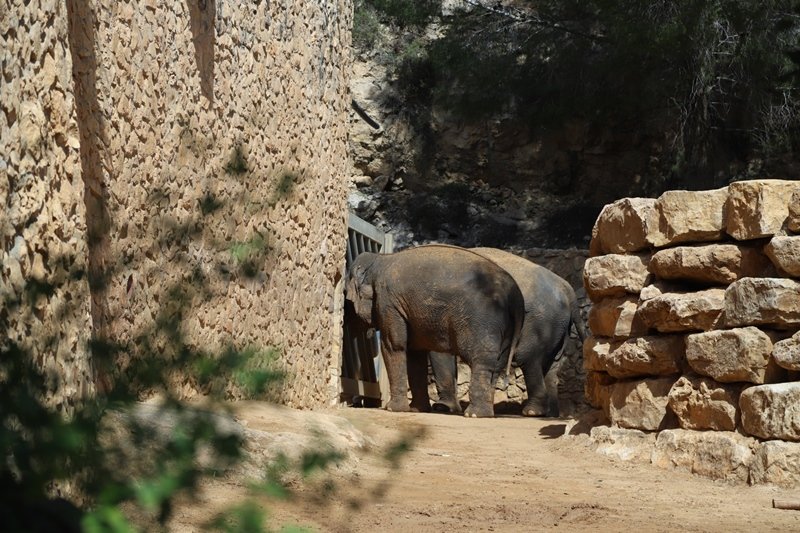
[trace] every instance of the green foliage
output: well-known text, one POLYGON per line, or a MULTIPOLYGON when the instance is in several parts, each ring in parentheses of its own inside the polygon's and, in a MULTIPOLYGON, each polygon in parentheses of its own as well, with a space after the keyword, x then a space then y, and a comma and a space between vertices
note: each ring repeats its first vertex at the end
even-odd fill
POLYGON ((385 23, 391 23, 400 28, 425 25, 441 11, 441 0, 361 0, 356 2, 355 10, 356 16, 356 21, 364 21, 358 13, 368 11, 373 13, 373 17, 379 17, 385 23))
POLYGON ((521 10, 490 2, 468 2, 450 16, 442 18, 438 38, 410 41, 397 60, 397 86, 407 110, 418 115, 420 124, 428 121, 434 108, 468 120, 483 120, 503 115, 512 116, 541 132, 551 131, 574 119, 586 123, 595 131, 633 131, 642 137, 661 138, 666 155, 661 162, 664 172, 671 170, 677 176, 728 174, 730 164, 761 157, 774 161, 792 154, 800 145, 800 116, 796 102, 800 68, 797 35, 800 30, 800 2, 793 0, 688 0, 684 2, 597 0, 534 0, 517 4, 521 10))
MULTIPOLYGON (((181 327, 182 310, 192 301, 183 286, 171 292, 173 299, 151 327, 138 338, 136 348, 107 342, 94 342, 93 354, 97 361, 117 361, 120 354, 136 353, 105 396, 84 400, 68 418, 46 403, 47 392, 61 387, 55 376, 43 374, 33 362, 33 356, 16 342, 5 341, 0 349, 0 450, 5 460, 0 465, 0 490, 5 496, 0 505, 0 514, 8 518, 3 527, 22 531, 43 520, 35 509, 50 506, 49 495, 54 483, 67 483, 91 505, 80 520, 84 531, 133 531, 119 505, 129 501, 162 525, 170 518, 175 495, 196 489, 199 479, 231 465, 241 457, 241 436, 219 428, 219 417, 210 408, 224 412, 225 387, 207 388, 210 404, 200 407, 179 401, 172 386, 176 373, 203 386, 211 375, 225 383, 238 381, 248 393, 259 396, 282 379, 282 373, 263 368, 264 350, 228 348, 220 357, 213 357, 185 342, 181 327), (150 415, 138 411, 135 402, 141 390, 159 393, 159 399, 150 415), (167 434, 154 430, 154 420, 171 420, 167 434), (158 351, 150 339, 167 339, 158 351)), ((274 348, 269 357, 276 358, 274 348)))
POLYGON ((230 248, 230 253, 232 258, 236 264, 240 273, 246 278, 255 278, 262 270, 267 256, 271 250, 266 238, 257 232, 252 238, 246 241, 234 243, 230 248))
POLYGON ((378 40, 382 29, 377 12, 372 6, 363 1, 359 1, 355 4, 352 34, 354 47, 358 49, 368 49, 374 46, 378 40))
MULTIPOLYGON (((64 386, 60 376, 42 372, 32 352, 6 334, 0 342, 0 488, 0 509, 4 531, 50 531, 125 532, 163 528, 173 515, 179 496, 196 494, 200 481, 230 469, 244 458, 243 434, 231 420, 230 405, 225 402, 234 386, 250 397, 261 398, 283 382, 285 375, 278 363, 281 349, 229 345, 217 353, 187 341, 183 322, 188 309, 209 297, 204 278, 193 270, 160 298, 161 306, 153 322, 126 341, 96 338, 91 346, 94 363, 101 369, 113 369, 108 391, 95 397, 79 399, 66 414, 52 405, 47 396, 64 386), (181 401, 180 385, 189 382, 205 394, 203 403, 181 401), (52 498, 56 488, 73 500, 52 498), (138 402, 143 392, 152 398, 146 403, 138 402)), ((265 531, 265 496, 287 498, 293 475, 309 483, 344 456, 319 437, 319 442, 293 459, 282 457, 265 466, 264 477, 252 486, 252 495, 208 524, 209 528, 224 531, 265 531)), ((16 300, 6 299, 0 314, 0 332, 9 332, 11 318, 59 291, 59 284, 39 281, 27 285, 24 295, 16 300)), ((331 480, 322 480, 315 494, 327 499, 337 487, 331 480)), ((243 258, 260 246, 251 242, 238 246, 234 254, 243 258)))

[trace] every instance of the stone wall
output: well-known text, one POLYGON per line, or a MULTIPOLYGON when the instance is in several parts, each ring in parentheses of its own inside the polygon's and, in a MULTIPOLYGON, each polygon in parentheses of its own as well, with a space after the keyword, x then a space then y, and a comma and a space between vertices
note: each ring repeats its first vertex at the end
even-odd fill
POLYGON ((0 15, 0 110, 0 203, 3 207, 0 216, 0 343, 13 342, 35 359, 49 379, 47 400, 60 409, 68 411, 73 403, 94 390, 88 346, 91 329, 86 226, 79 132, 73 88, 67 10, 64 2, 56 0, 5 3, 0 15))
MULTIPOLYGON (((57 234, 67 250, 99 283, 92 283, 91 324, 97 335, 123 344, 147 334, 152 347, 170 357, 169 340, 152 334, 154 324, 175 311, 170 300, 182 300, 180 335, 187 343, 213 353, 228 346, 271 348, 289 375, 279 400, 294 407, 313 407, 337 401, 341 327, 341 279, 344 262, 347 115, 351 10, 348 0, 239 3, 216 0, 188 0, 184 2, 126 1, 54 2, 39 6, 21 0, 12 2, 11 13, 32 12, 29 26, 10 20, 9 28, 32 28, 27 36, 17 29, 11 55, 24 61, 10 77, 29 76, 32 88, 25 94, 4 84, 3 107, 14 102, 5 115, 23 124, 24 110, 50 122, 41 126, 42 151, 32 154, 30 166, 43 192, 35 191, 35 199, 62 217, 66 232, 44 219, 46 212, 27 207, 34 227, 21 277, 30 280, 37 261, 35 252, 57 234), (78 194, 58 184, 76 181, 78 194), (56 46, 43 37, 58 29, 56 46), (56 105, 63 118, 45 107, 56 105), (59 101, 52 96, 61 85, 59 101)), ((83 358, 90 328, 86 278, 80 296, 83 322, 74 326, 82 334, 69 350, 83 358)), ((9 250, 23 227, 3 225, 4 250, 9 250)), ((134 342, 114 363, 122 367, 141 343, 134 342)), ((117 368, 99 368, 97 379, 100 386, 117 368)), ((10 192, 2 191, 11 205, 28 206, 10 192)), ((3 282, 11 277, 4 258, 3 282)), ((56 256, 44 256, 45 271, 56 256)))
MULTIPOLYGON (((657 432, 649 458, 654 464, 676 466, 716 478, 755 483, 793 483, 800 480, 797 458, 800 454, 800 373, 800 202, 800 181, 763 180, 736 182, 724 188, 701 192, 668 191, 657 199, 627 198, 606 206, 594 226, 590 257, 584 267, 585 289, 593 304, 588 320, 593 337, 584 344, 584 362, 587 372, 586 395, 591 404, 603 410, 612 428, 625 428, 639 432, 657 432)), ((594 429, 599 440, 632 439, 628 434, 594 429)))

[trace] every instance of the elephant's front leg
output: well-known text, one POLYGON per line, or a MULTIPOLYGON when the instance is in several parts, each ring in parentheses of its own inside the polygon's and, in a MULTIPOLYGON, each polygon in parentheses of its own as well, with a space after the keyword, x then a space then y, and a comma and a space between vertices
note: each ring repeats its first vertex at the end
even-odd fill
POLYGON ((381 337, 381 350, 390 385, 390 399, 386 406, 387 411, 406 412, 411 410, 407 397, 408 385, 406 344, 405 333, 396 333, 390 330, 383 330, 381 337))
POLYGON ((434 352, 430 352, 430 358, 431 366, 438 393, 438 401, 433 404, 433 410, 436 411, 450 413, 461 413, 462 409, 457 399, 457 361, 455 356, 448 354, 434 352))
POLYGON ((411 411, 424 412, 430 412, 431 409, 428 391, 428 351, 408 350, 407 355, 407 362, 408 380, 412 395, 411 406, 411 411))
POLYGON ((547 414, 547 392, 541 365, 536 361, 529 361, 528 364, 523 365, 523 372, 528 396, 527 400, 523 406, 522 413, 525 416, 543 416, 547 414))

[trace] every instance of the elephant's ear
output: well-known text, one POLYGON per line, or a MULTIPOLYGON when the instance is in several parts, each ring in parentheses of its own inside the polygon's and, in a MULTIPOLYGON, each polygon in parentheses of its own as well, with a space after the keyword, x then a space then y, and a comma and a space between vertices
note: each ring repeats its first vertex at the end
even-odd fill
POLYGON ((372 325, 374 290, 371 282, 367 277, 367 272, 368 268, 360 264, 355 264, 352 271, 346 287, 347 295, 347 299, 352 301, 357 315, 367 324, 372 325))

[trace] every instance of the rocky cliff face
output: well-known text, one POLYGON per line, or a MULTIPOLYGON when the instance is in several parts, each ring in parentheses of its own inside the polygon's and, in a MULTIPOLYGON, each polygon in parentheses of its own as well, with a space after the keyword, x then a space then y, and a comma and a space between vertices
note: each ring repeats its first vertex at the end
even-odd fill
POLYGON ((357 47, 351 89, 354 103, 350 115, 350 149, 353 161, 350 207, 362 217, 396 234, 399 247, 430 241, 447 242, 464 246, 494 246, 519 249, 587 247, 593 222, 603 205, 623 196, 646 196, 660 192, 654 178, 660 175, 660 147, 663 139, 651 138, 634 128, 616 127, 594 128, 584 121, 572 120, 546 132, 508 113, 498 113, 486 120, 470 120, 434 106, 424 107, 403 93, 399 76, 404 54, 413 54, 413 38, 422 41, 436 37, 437 25, 428 27, 421 36, 386 26, 376 26, 371 45, 357 47))

